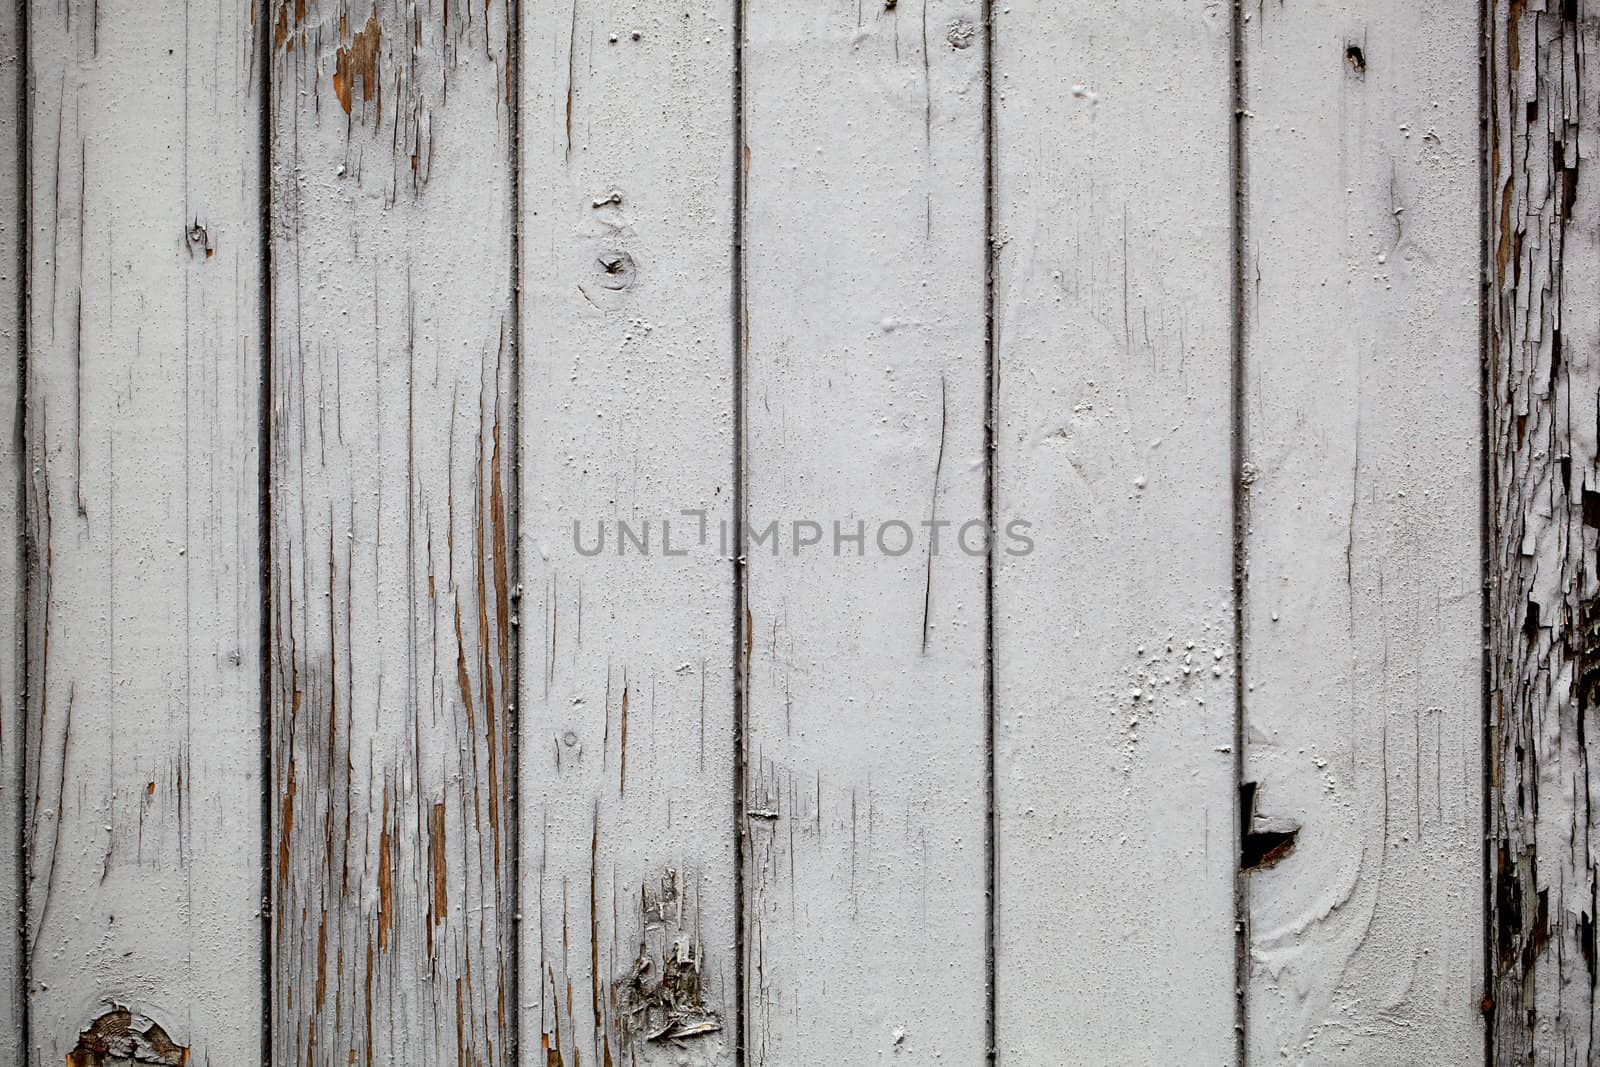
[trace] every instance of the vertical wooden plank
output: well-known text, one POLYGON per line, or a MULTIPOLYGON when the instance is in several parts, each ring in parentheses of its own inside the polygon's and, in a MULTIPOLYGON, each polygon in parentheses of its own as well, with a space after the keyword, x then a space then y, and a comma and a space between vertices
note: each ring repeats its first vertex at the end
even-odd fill
POLYGON ((1579 181, 1584 159, 1596 156, 1596 104, 1580 90, 1600 80, 1600 14, 1592 2, 1496 0, 1488 25, 1490 272, 1489 328, 1490 630, 1491 877, 1492 1055, 1499 1065, 1586 1062, 1596 1058, 1595 927, 1600 908, 1592 801, 1596 781, 1587 739, 1600 698, 1596 685, 1597 621, 1600 617, 1600 481, 1596 399, 1600 385, 1594 293, 1600 282, 1600 254, 1595 239, 1600 213, 1590 183, 1579 181))
POLYGON ((1249 873, 1248 1045, 1252 1063, 1474 1062, 1483 1056, 1482 997, 1482 646, 1479 321, 1478 11, 1453 0, 1321 0, 1249 10, 1245 24, 1245 448, 1248 507, 1245 660, 1246 780, 1256 785, 1245 850, 1249 873))
POLYGON ((20 3, 0 7, 0 115, 6 118, 0 125, 0 1062, 24 1064, 26 1003, 22 950, 23 870, 21 840, 26 770, 22 725, 23 721, 25 571, 22 379, 23 371, 23 182, 21 144, 23 136, 22 93, 26 66, 20 3))
POLYGON ((30 249, 27 398, 28 519, 31 541, 27 796, 31 1063, 58 1065, 103 1042, 139 1063, 247 1063, 261 1060, 261 767, 258 462, 260 383, 259 69, 248 6, 101 0, 96 4, 36 2, 29 6, 30 249))
POLYGON ((733 823, 733 570, 726 540, 732 514, 733 443, 732 402, 733 0, 574 2, 527 8, 522 55, 523 361, 524 549, 522 716, 522 972, 524 1061, 557 1065, 735 1063, 736 984, 733 823))
POLYGON ((984 368, 984 63, 981 4, 971 0, 920 0, 891 4, 831 0, 812 5, 747 5, 744 52, 744 515, 744 880, 747 1049, 751 1063, 859 1063, 897 1055, 920 1061, 981 1062, 986 1046, 984 368))
POLYGON ((998 1043, 1002 1060, 1074 1063, 1229 1063, 1234 1058, 1234 656, 1230 487, 1231 60, 1229 8, 1221 4, 1125 2, 1065 6, 1040 0, 1014 0, 996 13, 995 66, 997 520, 1030 519, 1038 549, 1026 557, 997 552, 994 598, 998 856, 998 1043))
POLYGON ((512 678, 511 471, 511 45, 504 3, 417 4, 387 0, 368 6, 283 0, 273 6, 271 159, 273 174, 272 528, 273 900, 273 1055, 281 1063, 497 1064, 510 1062, 513 1006, 513 817, 508 746, 512 678))

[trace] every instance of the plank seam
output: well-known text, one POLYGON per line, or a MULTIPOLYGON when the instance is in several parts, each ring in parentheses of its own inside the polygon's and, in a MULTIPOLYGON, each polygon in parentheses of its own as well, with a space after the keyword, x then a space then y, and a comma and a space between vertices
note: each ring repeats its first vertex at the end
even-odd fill
POLYGON ((1478 161, 1480 188, 1479 244, 1480 264, 1478 331, 1480 407, 1480 568, 1483 594, 1480 599, 1481 640, 1480 653, 1480 722, 1481 862, 1480 891, 1482 906, 1481 946, 1483 1029, 1483 1056, 1486 1067, 1494 1067, 1494 942, 1493 739, 1491 692, 1493 613, 1491 597, 1494 556, 1494 497, 1491 481, 1492 466, 1490 453, 1493 424, 1490 407, 1495 398, 1491 365, 1490 326, 1493 273, 1491 263, 1493 173, 1489 153, 1493 81, 1491 69, 1492 0, 1480 0, 1478 9, 1479 111, 1478 161))
POLYGON ((21 656, 18 668, 16 766, 11 779, 24 794, 16 809, 15 852, 19 907, 14 934, 18 949, 17 1018, 25 1064, 32 1061, 30 995, 32 971, 27 918, 31 913, 27 867, 29 847, 26 777, 31 670, 29 662, 33 562, 36 555, 29 510, 27 442, 29 355, 32 174, 30 166, 32 129, 29 87, 31 81, 30 10, 29 0, 18 0, 17 116, 18 237, 16 265, 18 284, 16 453, 18 460, 16 490, 20 527, 21 585, 18 609, 20 643, 9 654, 21 656))
POLYGON ((1244 141, 1245 105, 1243 23, 1243 0, 1236 0, 1231 6, 1230 40, 1231 60, 1230 104, 1232 111, 1229 169, 1231 223, 1230 246, 1230 421, 1231 425, 1230 494, 1232 513, 1232 561, 1234 701, 1233 744, 1234 789, 1232 793, 1233 824, 1239 837, 1234 847, 1235 1017, 1235 1061, 1238 1067, 1246 1067, 1248 1056, 1248 1011, 1247 990, 1250 958, 1249 875, 1240 861, 1251 814, 1240 802, 1245 782, 1245 629, 1247 498, 1244 476, 1245 469, 1246 415, 1244 269, 1247 181, 1244 141))
MULTIPOLYGON (((520 421, 522 375, 522 284, 521 121, 522 84, 521 55, 523 36, 521 0, 508 0, 507 13, 508 114, 511 223, 510 244, 510 349, 508 418, 510 441, 510 528, 509 562, 513 616, 520 618, 522 585, 521 552, 522 455, 523 449, 520 421)), ((522 1031, 521 954, 523 914, 520 835, 521 827, 522 766, 520 759, 520 685, 523 627, 511 626, 506 738, 508 775, 507 810, 515 816, 508 820, 507 844, 511 881, 511 951, 508 979, 512 1009, 507 1021, 509 1063, 519 1063, 522 1031)))
POLYGON ((744 553, 745 468, 745 311, 744 278, 745 170, 744 86, 745 0, 734 0, 732 36, 732 135, 733 146, 732 233, 730 272, 733 418, 732 467, 733 661, 734 665, 733 724, 734 914, 734 1058, 739 1067, 747 1063, 746 1030, 746 907, 745 818, 744 813, 748 771, 745 747, 748 674, 746 619, 747 610, 746 563, 744 553))
POLYGON ((257 3, 255 25, 259 86, 257 129, 258 153, 259 238, 261 246, 261 275, 259 283, 259 342, 260 387, 258 421, 258 515, 259 675, 261 806, 261 862, 260 953, 262 1033, 261 1054, 262 1067, 271 1067, 273 1023, 272 862, 273 753, 272 734, 272 541, 271 509, 273 353, 272 349, 273 293, 272 223, 273 211, 271 131, 272 105, 270 5, 257 3))
POLYGON ((985 561, 984 618, 985 636, 984 685, 985 897, 985 1009, 986 1061, 998 1063, 998 981, 997 950, 999 898, 998 893, 999 831, 997 817, 997 796, 995 707, 995 591, 996 517, 998 346, 996 334, 996 207, 997 189, 995 128, 994 62, 996 35, 994 0, 986 0, 984 15, 984 111, 983 115, 984 191, 985 334, 984 489, 985 524, 989 534, 985 561))

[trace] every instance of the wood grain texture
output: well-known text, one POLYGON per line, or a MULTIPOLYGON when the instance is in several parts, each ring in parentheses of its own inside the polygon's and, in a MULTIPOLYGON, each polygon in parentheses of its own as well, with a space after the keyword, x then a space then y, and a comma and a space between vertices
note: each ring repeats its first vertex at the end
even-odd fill
POLYGON ((1600 209, 1579 172, 1597 150, 1594 100, 1580 90, 1600 80, 1594 58, 1600 48, 1600 12, 1593 3, 1502 0, 1490 10, 1488 50, 1490 104, 1489 357, 1490 599, 1491 818, 1492 1054, 1497 1065, 1585 1063, 1600 1055, 1594 1039, 1597 893, 1596 832, 1591 811, 1595 780, 1587 738, 1600 697, 1596 682, 1600 602, 1597 413, 1600 332, 1591 309, 1600 269, 1596 240, 1600 209))
POLYGON ((1252 8, 1245 21, 1245 472, 1248 488, 1245 621, 1245 778, 1256 784, 1253 833, 1296 833, 1293 842, 1258 837, 1256 852, 1280 845, 1249 876, 1248 1032, 1250 1061, 1325 1064, 1469 1063, 1482 1057, 1482 652, 1479 324, 1478 12, 1452 0, 1403 3, 1328 1, 1252 8))
POLYGON ((514 816, 509 751, 513 677, 512 412, 510 47, 505 4, 420 5, 384 0, 370 7, 282 1, 271 13, 273 244, 271 499, 273 1057, 294 1064, 504 1064, 512 1061, 514 816))
POLYGON ((995 14, 997 520, 1033 520, 1038 550, 1027 556, 997 555, 994 618, 998 852, 998 1042, 1001 1060, 1023 1063, 1229 1063, 1234 1056, 1234 663, 1230 481, 1231 55, 1227 6, 1168 2, 1071 5, 1015 0, 995 14))
POLYGON ((21 398, 24 323, 23 296, 25 269, 22 263, 24 189, 21 110, 27 57, 23 53, 21 4, 0 7, 0 115, 7 119, 0 123, 0 828, 0 996, 0 1062, 23 1064, 26 1001, 22 959, 23 887, 26 874, 20 861, 26 767, 22 728, 25 667, 23 652, 25 585, 24 449, 21 398))
POLYGON ((745 959, 748 1063, 982 1061, 985 1049, 985 893, 984 206, 982 5, 964 0, 859 5, 832 0, 823 4, 747 7, 744 54, 744 438, 746 598, 744 605, 745 959))
POLYGON ((259 77, 246 7, 104 0, 95 4, 36 2, 28 7, 30 85, 27 520, 33 548, 28 631, 27 874, 32 1064, 60 1065, 81 1043, 118 1030, 160 1063, 245 1063, 261 1060, 261 781, 258 458, 260 387, 259 77))
POLYGON ((733 805, 733 566, 729 547, 734 469, 732 402, 733 7, 731 0, 578 2, 527 8, 522 53, 523 442, 522 853, 523 1062, 565 1065, 735 1063, 736 982, 733 805))

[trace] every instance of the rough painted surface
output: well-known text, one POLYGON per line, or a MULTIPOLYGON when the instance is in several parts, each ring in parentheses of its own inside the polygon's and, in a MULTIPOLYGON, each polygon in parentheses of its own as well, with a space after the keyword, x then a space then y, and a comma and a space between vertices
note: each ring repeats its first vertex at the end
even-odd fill
POLYGON ((1594 778, 1587 738, 1599 700, 1595 664, 1600 577, 1596 548, 1600 519, 1597 430, 1600 332, 1592 308, 1600 275, 1596 241, 1599 214, 1591 185, 1579 181, 1583 160, 1596 154, 1594 104, 1579 91, 1600 79, 1593 62, 1600 25, 1594 4, 1507 0, 1493 4, 1487 44, 1492 108, 1489 132, 1490 403, 1489 408, 1490 545, 1491 875, 1492 1052, 1499 1065, 1584 1063, 1594 1059, 1597 892, 1592 795, 1594 778))
POLYGON ((744 288, 745 664, 744 966, 748 1063, 982 1062, 986 1045, 984 451, 984 52, 976 28, 983 8, 966 0, 868 4, 835 0, 798 6, 750 5, 746 13, 744 61, 744 288))
POLYGON ((730 0, 577 2, 526 8, 522 56, 523 444, 522 842, 520 947, 524 1062, 565 1065, 735 1063, 733 684, 733 565, 724 542, 733 512, 732 332, 733 10, 730 0))
POLYGON ((23 428, 20 401, 23 318, 22 216, 24 181, 20 155, 22 130, 18 117, 27 60, 22 51, 20 4, 0 8, 0 115, 12 118, 0 126, 0 828, 0 947, 0 1062, 24 1063, 23 1033, 26 1004, 21 956, 24 871, 19 863, 26 775, 22 728, 25 543, 24 538, 23 428))
POLYGON ((1084 1063, 1228 1063, 1234 1052, 1234 661, 1230 484, 1231 64, 1228 6, 1174 2, 1073 5, 1014 0, 995 16, 997 514, 1037 522, 1035 554, 997 557, 994 624, 998 872, 998 1044, 1002 1061, 1084 1063))
POLYGON ((28 533, 34 546, 30 579, 26 852, 32 1064, 62 1065, 99 1018, 121 1011, 149 1018, 199 1065, 260 1061, 261 778, 258 481, 260 206, 256 154, 260 93, 246 8, 102 0, 95 4, 34 3, 29 7, 30 255, 26 432, 28 533))
POLYGON ((1478 12, 1453 0, 1330 2, 1252 8, 1244 25, 1246 479, 1245 778, 1256 784, 1253 832, 1296 832, 1291 851, 1249 875, 1248 1043, 1251 1063, 1470 1063, 1482 1057, 1482 863, 1480 486, 1478 12))
MULTIPOLYGON (((1450 0, 1281 2, 875 0, 499 3, 494 0, 268 0, 222 7, 151 0, 32 0, 27 173, 0 120, 0 362, 17 354, 17 196, 30 188, 26 378, 0 373, 0 577, 0 816, 28 846, 0 845, 0 916, 32 892, 21 938, 0 938, 0 1062, 594 1067, 822 1063, 1471 1063, 1489 1010, 1497 1063, 1587 1063, 1597 967, 1586 738, 1600 602, 1600 411, 1592 401, 1596 218, 1580 182, 1593 0, 1501 0, 1490 15, 1492 354, 1493 996, 1481 995, 1478 257, 1478 13, 1450 0), (271 307, 260 301, 262 176, 270 181, 271 307)), ((0 119, 15 103, 16 16, 0 11, 0 119)))
POLYGON ((271 49, 273 228, 271 407, 272 993, 273 1057, 282 1064, 502 1064, 511 1061, 513 938, 510 724, 513 671, 512 480, 511 170, 508 31, 504 4, 417 5, 386 0, 368 8, 285 0, 274 7, 271 49))

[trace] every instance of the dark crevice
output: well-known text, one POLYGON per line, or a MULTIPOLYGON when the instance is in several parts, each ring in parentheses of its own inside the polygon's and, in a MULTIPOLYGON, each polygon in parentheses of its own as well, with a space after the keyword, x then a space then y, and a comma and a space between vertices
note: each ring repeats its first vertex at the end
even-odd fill
MULTIPOLYGON (((1589 979, 1590 990, 1596 989, 1596 942, 1595 919, 1592 911, 1585 911, 1578 914, 1578 939, 1579 947, 1584 959, 1589 979)), ((1593 903, 1593 889, 1590 896, 1593 903)))
POLYGON ((1498 861, 1495 882, 1495 907, 1487 913, 1497 921, 1492 940, 1500 967, 1509 967, 1513 964, 1522 925, 1521 884, 1514 871, 1506 848, 1502 844, 1497 851, 1498 861))
MULTIPOLYGON (((17 672, 15 759, 5 768, 15 784, 26 781, 31 657, 31 606, 35 549, 27 488, 31 461, 28 453, 29 347, 30 328, 31 188, 30 153, 32 122, 28 89, 31 66, 28 0, 18 0, 17 13, 16 109, 17 259, 15 266, 17 285, 17 401, 14 444, 17 460, 16 513, 19 519, 19 601, 16 617, 20 625, 19 642, 5 653, 12 656, 22 649, 21 661, 15 664, 17 672)), ((17 804, 14 846, 19 915, 14 934, 20 973, 13 992, 19 1046, 27 1057, 31 1044, 31 1017, 28 992, 33 986, 27 917, 31 914, 27 872, 28 849, 27 824, 29 806, 25 798, 17 804)))
MULTIPOLYGON (((1255 784, 1245 784, 1246 663, 1244 654, 1248 491, 1246 477, 1246 414, 1245 375, 1247 178, 1245 145, 1246 92, 1243 0, 1235 0, 1231 7, 1230 44, 1231 53, 1229 174, 1231 191, 1230 212, 1230 482, 1232 532, 1233 744, 1233 768, 1237 794, 1235 824, 1239 829, 1241 858, 1249 846, 1255 784)), ((1240 1067, 1248 1063, 1248 981, 1250 961, 1249 868, 1242 864, 1234 879, 1234 918, 1235 1062, 1240 1067)))
POLYGON ((732 229, 730 283, 732 347, 732 527, 733 606, 732 647, 734 674, 733 711, 734 925, 734 989, 733 1026, 735 1064, 745 1067, 748 1055, 746 1027, 747 1004, 746 849, 747 824, 744 816, 748 784, 746 731, 748 656, 746 567, 744 553, 745 464, 744 455, 745 413, 744 288, 745 158, 744 90, 745 1, 733 0, 732 100, 733 150, 732 229))
MULTIPOLYGON (((520 428, 522 369, 522 263, 521 136, 520 113, 521 98, 522 0, 508 0, 507 17, 508 111, 511 218, 509 279, 510 337, 508 432, 512 444, 509 461, 510 500, 509 579, 514 612, 520 613, 521 567, 522 438, 520 428)), ((521 947, 524 909, 521 874, 521 818, 513 816, 508 822, 507 845, 511 884, 512 921, 508 976, 510 1017, 502 1020, 509 1035, 509 1063, 521 1062, 521 947)), ((509 811, 521 812, 520 734, 522 627, 512 625, 509 637, 509 698, 506 713, 506 764, 511 770, 507 787, 509 811)))
POLYGON ((1272 868, 1293 852, 1299 831, 1298 827, 1283 831, 1254 829, 1257 782, 1243 782, 1239 788, 1239 808, 1241 816, 1239 870, 1246 873, 1272 868))
POLYGON ((272 844, 274 776, 272 762, 273 746, 272 663, 272 543, 271 507, 273 354, 272 345, 273 292, 272 205, 272 106, 273 36, 270 31, 271 5, 258 2, 255 27, 258 70, 258 174, 260 263, 259 298, 259 343, 260 389, 258 401, 258 474, 259 687, 261 803, 260 916, 260 953, 262 1033, 261 1056, 263 1067, 271 1067, 274 1023, 273 1010, 274 982, 272 928, 273 849, 272 844))
POLYGON ((994 0, 986 0, 984 12, 983 104, 985 315, 984 502, 986 527, 991 533, 985 558, 984 758, 985 830, 984 852, 986 901, 985 922, 985 1059, 990 1064, 998 1061, 998 937, 999 919, 998 872, 1000 840, 998 826, 995 709, 995 641, 996 539, 992 535, 996 523, 998 364, 996 259, 997 251, 997 178, 995 86, 994 72, 996 35, 994 0))
POLYGON ((1241 870, 1249 872, 1273 868, 1294 850, 1298 830, 1283 832, 1259 832, 1250 834, 1245 838, 1241 855, 1241 870))
MULTIPOLYGON (((1478 145, 1480 210, 1479 227, 1480 271, 1478 329, 1480 407, 1479 418, 1480 448, 1479 493, 1480 517, 1480 572, 1486 591, 1492 588, 1495 536, 1491 453, 1493 378, 1490 361, 1491 284, 1494 264, 1492 209, 1495 179, 1491 167, 1491 95, 1494 85, 1492 39, 1492 2, 1481 0, 1478 16, 1479 62, 1479 116, 1478 145)), ((1494 734, 1492 724, 1491 642, 1493 631, 1492 597, 1486 593, 1481 599, 1482 652, 1480 656, 1479 742, 1482 753, 1479 790, 1482 799, 1480 899, 1483 916, 1481 963, 1483 979, 1479 1008, 1484 1018, 1483 1054, 1486 1067, 1492 1067, 1495 1029, 1494 1000, 1496 949, 1503 957, 1511 939, 1509 930, 1495 927, 1497 914, 1503 921, 1505 912, 1496 905, 1517 888, 1504 850, 1495 850, 1493 832, 1494 734)))

